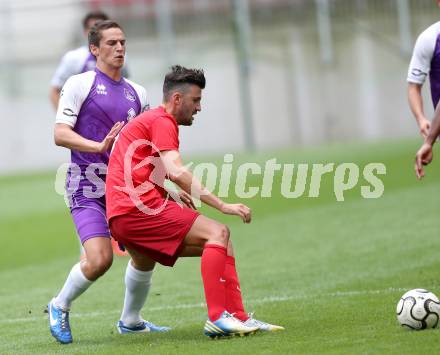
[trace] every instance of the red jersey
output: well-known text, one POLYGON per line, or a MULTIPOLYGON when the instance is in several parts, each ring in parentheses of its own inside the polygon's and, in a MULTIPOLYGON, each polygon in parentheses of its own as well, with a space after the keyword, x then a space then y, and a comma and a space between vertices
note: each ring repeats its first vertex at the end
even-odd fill
POLYGON ((132 212, 136 209, 146 209, 158 211, 164 206, 165 202, 163 184, 165 177, 165 171, 160 160, 159 151, 179 150, 178 126, 173 116, 167 113, 162 106, 143 113, 128 123, 121 131, 110 156, 106 181, 106 208, 108 220, 116 216, 132 212))

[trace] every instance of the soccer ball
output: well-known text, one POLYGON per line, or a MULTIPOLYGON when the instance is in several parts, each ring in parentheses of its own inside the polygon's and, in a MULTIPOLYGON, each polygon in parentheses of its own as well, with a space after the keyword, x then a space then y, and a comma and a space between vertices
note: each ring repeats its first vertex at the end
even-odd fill
POLYGON ((405 293, 398 302, 396 311, 397 315, 397 319, 402 326, 417 330, 429 328, 435 328, 438 324, 440 316, 440 302, 436 295, 424 289, 414 289, 405 293))

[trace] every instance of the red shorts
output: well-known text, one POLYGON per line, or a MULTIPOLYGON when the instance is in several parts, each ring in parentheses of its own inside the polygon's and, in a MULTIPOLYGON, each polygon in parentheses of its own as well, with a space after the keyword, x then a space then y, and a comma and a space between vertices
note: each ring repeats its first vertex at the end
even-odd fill
POLYGON ((130 213, 116 216, 111 218, 109 222, 109 227, 113 238, 125 246, 129 249, 133 249, 148 256, 163 265, 170 266, 174 265, 183 246, 183 241, 199 214, 198 212, 186 207, 182 207, 173 201, 168 201, 165 208, 159 213, 155 215, 148 215, 137 209, 130 213))

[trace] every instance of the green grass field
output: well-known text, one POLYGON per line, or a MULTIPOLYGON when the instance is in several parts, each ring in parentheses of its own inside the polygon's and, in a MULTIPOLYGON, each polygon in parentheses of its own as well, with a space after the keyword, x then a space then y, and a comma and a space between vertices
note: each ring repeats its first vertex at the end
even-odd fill
MULTIPOLYGON (((273 334, 257 334, 251 337, 212 341, 202 335, 202 330, 206 317, 198 259, 181 259, 173 269, 157 266, 153 287, 143 313, 145 318, 175 328, 169 334, 118 335, 115 326, 122 306, 124 289, 123 280, 127 258, 117 258, 109 272, 76 301, 70 318, 75 343, 67 346, 58 345, 49 334, 47 318, 43 311, 47 302, 60 288, 71 267, 78 259, 78 247, 72 222, 62 198, 54 192, 54 173, 0 178, 0 232, 1 236, 0 279, 0 354, 29 353, 121 354, 140 353, 165 354, 300 354, 319 353, 342 354, 375 353, 391 354, 436 353, 440 350, 440 330, 409 331, 398 326, 395 315, 396 302, 406 290, 418 287, 426 288, 440 295, 440 233, 439 229, 440 159, 428 169, 428 176, 421 182, 416 181, 413 170, 413 157, 419 143, 418 139, 399 142, 326 146, 307 150, 282 151, 255 155, 241 155, 235 160, 261 162, 277 156, 278 162, 293 163, 355 162, 363 167, 370 162, 383 162, 388 169, 384 178, 385 192, 380 199, 363 199, 360 194, 361 181, 346 197, 345 202, 336 202, 333 192, 333 173, 323 177, 319 198, 284 199, 279 192, 280 174, 276 174, 272 198, 257 198, 241 201, 252 206, 254 219, 250 225, 243 225, 237 218, 221 216, 216 212, 201 210, 229 224, 235 246, 241 283, 247 309, 260 318, 285 326, 286 331, 273 334)), ((256 186, 261 183, 255 176, 249 184, 256 186)))

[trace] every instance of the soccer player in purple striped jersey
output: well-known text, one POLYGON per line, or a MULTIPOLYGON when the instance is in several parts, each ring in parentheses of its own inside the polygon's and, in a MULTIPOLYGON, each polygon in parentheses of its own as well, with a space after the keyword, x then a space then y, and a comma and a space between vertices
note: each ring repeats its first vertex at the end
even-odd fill
MULTIPOLYGON (((70 76, 86 72, 95 69, 96 65, 96 58, 90 51, 87 45, 84 45, 80 47, 69 51, 64 55, 53 76, 51 81, 50 96, 50 100, 56 111, 57 109, 60 97, 60 93, 62 88, 70 76)), ((109 20, 109 18, 106 14, 100 11, 93 11, 86 14, 82 21, 83 28, 85 37, 87 38, 91 28, 99 21, 109 20)), ((126 251, 121 251, 114 239, 112 239, 112 246, 114 254, 122 256, 127 255, 126 251)), ((128 77, 127 65, 124 65, 122 73, 124 77, 128 77)), ((80 243, 80 252, 81 258, 85 258, 84 250, 80 243)))
MULTIPOLYGON (((408 98, 410 107, 418 125, 421 134, 425 139, 428 135, 431 124, 425 115, 423 101, 421 91, 426 78, 429 76, 431 91, 431 96, 434 109, 436 108, 440 98, 440 22, 436 22, 421 33, 416 42, 413 52, 408 72, 407 80, 408 84, 408 98)), ((440 0, 437 0, 437 3, 440 7, 440 0)))
MULTIPOLYGON (((122 77, 121 69, 124 63, 125 51, 125 36, 120 26, 114 21, 100 21, 89 32, 89 48, 97 60, 96 70, 72 76, 68 79, 62 90, 56 118, 54 133, 55 143, 71 150, 71 166, 67 174, 66 187, 71 213, 77 232, 86 254, 86 258, 73 266, 61 291, 49 302, 48 307, 51 334, 61 343, 65 344, 73 342, 69 322, 69 313, 72 302, 86 290, 111 267, 113 256, 110 234, 106 218, 105 193, 105 179, 110 150, 117 135, 126 122, 148 108, 146 93, 144 88, 122 77)), ((133 269, 129 261, 125 278, 127 288, 125 301, 136 306, 136 302, 131 301, 137 297, 135 293, 141 288, 143 294, 148 293, 151 281, 152 271, 142 272, 133 269)), ((166 331, 167 327, 159 327, 143 320, 135 319, 138 309, 132 310, 135 316, 131 317, 129 309, 123 317, 133 332, 166 331)))

